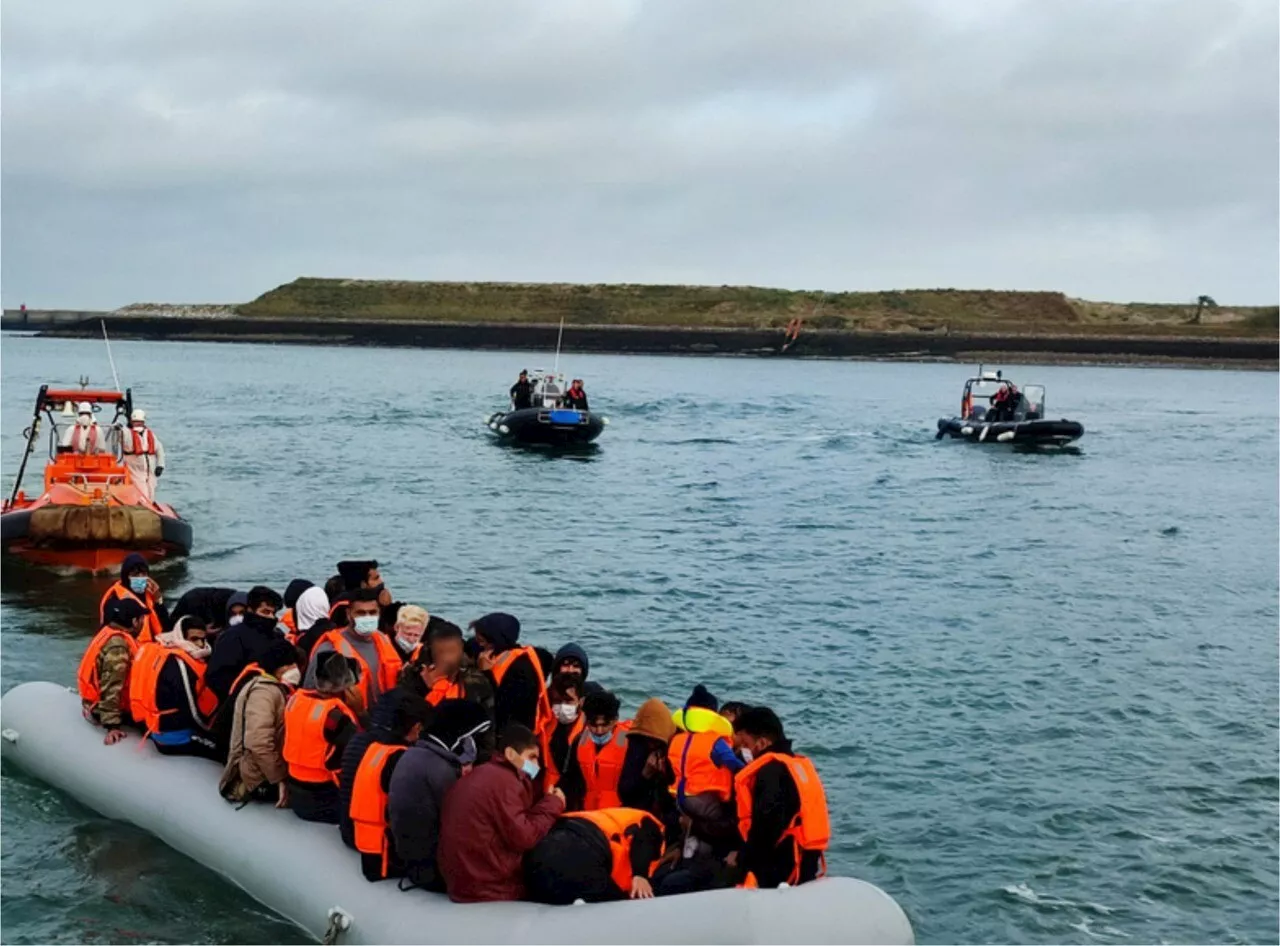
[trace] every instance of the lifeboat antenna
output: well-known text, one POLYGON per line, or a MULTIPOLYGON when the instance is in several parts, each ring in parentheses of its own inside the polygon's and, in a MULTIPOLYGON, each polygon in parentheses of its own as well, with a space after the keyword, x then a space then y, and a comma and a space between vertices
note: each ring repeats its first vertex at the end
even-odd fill
POLYGON ((116 391, 121 393, 121 389, 114 359, 111 350, 110 343, 105 323, 105 319, 100 319, 101 328, 109 359, 116 391))
POLYGON ((562 315, 560 322, 553 368, 553 377, 558 376, 558 363, 563 335, 564 319, 562 315))

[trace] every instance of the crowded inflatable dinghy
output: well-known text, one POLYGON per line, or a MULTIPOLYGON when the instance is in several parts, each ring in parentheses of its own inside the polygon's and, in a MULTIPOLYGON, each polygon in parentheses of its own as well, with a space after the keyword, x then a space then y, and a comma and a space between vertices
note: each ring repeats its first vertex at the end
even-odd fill
POLYGON ((394 881, 366 883, 351 866, 351 856, 334 827, 301 821, 290 812, 265 805, 231 806, 217 792, 218 764, 194 757, 164 757, 149 744, 142 750, 103 745, 102 731, 82 718, 78 694, 52 683, 31 681, 11 689, 0 700, 3 757, 14 766, 64 792, 105 817, 132 823, 217 873, 321 941, 341 943, 613 943, 861 943, 906 944, 914 942, 910 922, 896 902, 876 886, 850 878, 829 877, 792 888, 719 890, 646 900, 631 900, 557 907, 525 902, 455 904, 443 895, 416 889, 401 891, 394 881), (288 870, 275 858, 244 856, 250 850, 288 851, 288 870))
POLYGON ((608 418, 589 410, 581 381, 576 379, 569 385, 562 374, 536 369, 532 372, 522 371, 518 380, 511 390, 511 410, 493 413, 486 420, 486 426, 500 441, 519 444, 545 446, 565 446, 589 444, 598 438, 608 423, 608 418))
POLYGON ((1083 424, 1065 419, 1050 419, 1045 416, 1045 388, 1041 385, 1030 385, 1020 388, 1004 378, 1001 371, 980 371, 978 376, 967 380, 962 397, 959 416, 939 419, 936 439, 947 437, 981 443, 1036 447, 1062 447, 1080 438, 1084 432, 1083 424))

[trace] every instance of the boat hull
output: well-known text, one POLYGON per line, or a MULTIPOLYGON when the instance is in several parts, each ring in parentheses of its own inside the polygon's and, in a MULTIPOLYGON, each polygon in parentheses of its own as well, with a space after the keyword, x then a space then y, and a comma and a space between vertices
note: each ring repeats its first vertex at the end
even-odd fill
POLYGON ((197 758, 165 757, 132 737, 123 745, 103 746, 102 732, 82 718, 77 694, 50 682, 31 682, 12 688, 0 700, 3 758, 25 772, 61 790, 105 817, 132 823, 221 876, 320 940, 325 934, 333 907, 351 920, 338 943, 544 943, 553 944, 706 943, 913 943, 912 927, 899 905, 877 886, 849 878, 830 878, 784 890, 721 890, 666 898, 556 907, 519 902, 461 905, 423 889, 400 891, 396 882, 368 883, 361 874, 357 855, 344 846, 335 827, 301 821, 290 812, 259 803, 238 809, 222 800, 216 789, 220 766, 197 758), (261 852, 288 852, 289 870, 281 869, 279 857, 257 856, 261 852))
POLYGON ((986 423, 954 417, 938 420, 937 439, 949 438, 989 444, 1007 444, 1029 446, 1064 446, 1077 440, 1085 433, 1081 423, 1064 419, 1058 420, 1034 420, 1017 422, 1011 421, 986 423))
POLYGON ((136 553, 152 562, 189 553, 193 539, 192 526, 169 507, 161 504, 150 506, 135 505, 56 503, 43 498, 28 506, 10 509, 0 514, 0 544, 6 554, 15 555, 34 564, 53 567, 67 567, 96 572, 116 569, 129 554, 136 553))
POLYGON ((594 442, 604 430, 605 422, 601 415, 586 411, 531 408, 493 414, 486 421, 487 428, 502 442, 547 446, 585 445, 594 442))

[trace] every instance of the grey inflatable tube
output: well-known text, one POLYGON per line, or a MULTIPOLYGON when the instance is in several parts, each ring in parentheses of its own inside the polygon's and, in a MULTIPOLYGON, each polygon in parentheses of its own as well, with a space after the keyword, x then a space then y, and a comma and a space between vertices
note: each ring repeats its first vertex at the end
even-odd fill
POLYGON ((652 900, 555 907, 527 903, 453 904, 445 896, 418 890, 400 892, 395 881, 369 883, 361 875, 356 855, 343 845, 335 828, 303 822, 287 811, 260 804, 237 810, 216 793, 217 765, 202 759, 162 757, 150 747, 139 752, 136 735, 115 746, 104 746, 101 731, 83 720, 77 694, 53 683, 33 682, 14 687, 0 699, 3 758, 109 818, 130 822, 229 880, 260 902, 321 940, 332 922, 340 929, 338 944, 484 943, 607 944, 647 943, 801 943, 912 944, 910 921, 895 901, 874 885, 849 878, 828 878, 788 890, 721 890, 652 900), (260 856, 263 851, 288 852, 287 858, 260 856))

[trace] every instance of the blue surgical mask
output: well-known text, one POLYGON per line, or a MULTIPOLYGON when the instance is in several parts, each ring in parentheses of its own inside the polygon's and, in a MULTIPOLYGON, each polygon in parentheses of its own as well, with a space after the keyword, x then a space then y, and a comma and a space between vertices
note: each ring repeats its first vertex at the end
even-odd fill
POLYGON ((131 591, 135 594, 141 595, 146 592, 148 583, 148 576, 134 576, 129 579, 129 586, 131 591))
POLYGON ((612 732, 607 732, 602 734, 591 731, 588 731, 587 735, 594 744, 602 747, 608 744, 612 737, 612 732))
POLYGON ((540 771, 540 767, 538 763, 531 759, 525 759, 522 764, 522 771, 532 780, 536 779, 540 771))
POLYGON ((378 630, 379 618, 377 615, 360 615, 353 618, 353 624, 355 631, 363 636, 369 636, 378 630))

